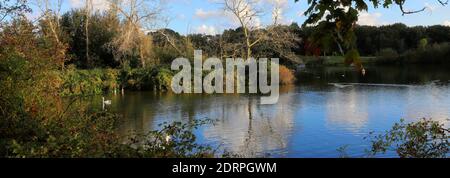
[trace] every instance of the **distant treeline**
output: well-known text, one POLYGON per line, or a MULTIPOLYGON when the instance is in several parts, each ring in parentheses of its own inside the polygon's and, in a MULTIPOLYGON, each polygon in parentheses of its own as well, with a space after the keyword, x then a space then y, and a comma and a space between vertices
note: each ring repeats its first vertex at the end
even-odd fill
MULTIPOLYGON (((89 27, 89 49, 90 61, 87 61, 86 52, 86 38, 84 20, 84 14, 82 10, 73 10, 62 15, 60 23, 64 39, 68 46, 68 55, 70 59, 66 63, 75 65, 79 68, 117 67, 121 65, 121 60, 115 60, 116 52, 112 42, 120 31, 118 19, 106 13, 96 13, 92 15, 89 27)), ((164 29, 147 33, 152 42, 145 47, 152 49, 148 52, 149 63, 168 64, 174 59, 181 56, 188 57, 192 56, 195 49, 203 49, 203 55, 221 57, 245 57, 244 33, 242 28, 224 30, 223 34, 212 35, 194 34, 182 35, 170 29, 164 29)), ((354 29, 357 36, 357 45, 361 56, 381 56, 385 55, 394 56, 429 46, 450 42, 450 27, 439 25, 425 27, 421 26, 409 27, 403 24, 394 24, 383 26, 358 26, 354 29)), ((314 27, 302 27, 295 23, 290 25, 280 25, 258 30, 265 32, 270 30, 276 32, 268 35, 253 47, 252 51, 253 57, 279 57, 282 63, 289 63, 298 61, 299 57, 307 55, 325 56, 340 55, 337 45, 332 43, 325 46, 321 43, 313 42, 310 38, 315 29, 314 27), (288 35, 276 36, 272 34, 290 34, 288 35)), ((128 62, 131 67, 139 67, 141 58, 138 52, 127 53, 128 62)))

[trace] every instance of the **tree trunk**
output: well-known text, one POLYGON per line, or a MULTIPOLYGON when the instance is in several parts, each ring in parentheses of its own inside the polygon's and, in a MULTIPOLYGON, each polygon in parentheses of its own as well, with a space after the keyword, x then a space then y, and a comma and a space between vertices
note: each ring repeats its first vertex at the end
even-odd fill
POLYGON ((89 25, 90 17, 91 5, 92 1, 90 0, 86 0, 86 21, 85 25, 86 45, 86 58, 88 66, 92 66, 92 62, 90 58, 89 51, 89 25))

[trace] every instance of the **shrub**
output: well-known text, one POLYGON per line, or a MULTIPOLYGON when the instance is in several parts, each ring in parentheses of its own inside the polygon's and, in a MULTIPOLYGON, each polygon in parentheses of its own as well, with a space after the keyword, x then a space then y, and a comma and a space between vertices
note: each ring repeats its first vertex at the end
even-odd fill
POLYGON ((132 90, 153 90, 166 91, 170 90, 171 80, 173 76, 173 72, 167 68, 163 67, 154 67, 152 68, 143 68, 131 69, 128 71, 122 71, 123 84, 122 85, 126 88, 132 90))
POLYGON ((286 85, 295 83, 296 78, 295 77, 294 72, 288 68, 282 65, 281 64, 279 69, 280 71, 280 85, 286 85))
MULTIPOLYGON (((439 64, 450 63, 449 56, 450 58, 450 43, 443 43, 439 44, 436 44, 423 46, 417 49, 407 51, 400 55, 393 55, 394 53, 390 55, 386 54, 380 56, 378 63, 386 63, 390 62, 390 63, 394 62, 399 63, 409 63, 432 64, 439 64)), ((390 51, 385 53, 391 53, 390 51)))
POLYGON ((158 70, 154 70, 153 69, 154 73, 152 76, 152 84, 155 88, 156 90, 165 91, 169 91, 169 90, 171 87, 171 81, 173 77, 173 73, 171 70, 164 68, 162 68, 158 70))
POLYGON ((371 144, 371 150, 369 150, 369 154, 373 156, 380 153, 385 153, 391 150, 396 152, 401 158, 442 158, 447 157, 450 152, 450 130, 438 122, 427 119, 422 119, 421 121, 407 124, 402 119, 400 123, 395 124, 392 129, 383 134, 373 136, 373 132, 369 137, 371 144))
POLYGON ((118 88, 118 71, 113 69, 102 69, 82 70, 76 69, 74 65, 70 65, 65 71, 61 72, 61 74, 63 81, 63 85, 60 93, 64 96, 69 96, 80 95, 84 96, 89 95, 96 95, 104 93, 102 92, 112 91, 118 88))
POLYGON ((134 156, 142 157, 175 158, 181 158, 198 157, 196 158, 214 157, 215 151, 209 146, 196 143, 196 137, 192 130, 194 130, 201 126, 208 124, 213 124, 213 120, 205 119, 207 120, 194 120, 187 123, 177 122, 160 124, 161 130, 155 130, 143 135, 135 135, 125 144, 130 146, 130 148, 135 148, 129 153, 136 154, 134 155, 127 155, 127 157, 136 157, 134 156))
POLYGON ((397 51, 391 48, 387 48, 380 50, 377 54, 379 60, 376 62, 381 63, 389 63, 396 62, 396 59, 397 61, 399 56, 397 52, 397 51))

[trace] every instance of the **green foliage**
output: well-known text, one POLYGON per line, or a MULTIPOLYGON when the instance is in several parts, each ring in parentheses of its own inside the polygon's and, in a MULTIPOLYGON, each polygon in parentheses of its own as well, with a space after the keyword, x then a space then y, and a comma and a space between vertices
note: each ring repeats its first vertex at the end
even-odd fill
POLYGON ((390 48, 384 48, 386 49, 382 49, 377 55, 379 60, 376 62, 381 63, 392 63, 398 60, 399 55, 398 54, 394 49, 390 48))
POLYGON ((420 40, 418 46, 419 49, 425 49, 426 46, 427 48, 428 43, 428 39, 424 38, 420 40))
POLYGON ((113 68, 118 66, 120 64, 114 58, 113 52, 110 48, 110 44, 115 36, 118 34, 119 27, 118 26, 119 22, 117 18, 107 12, 101 13, 97 12, 90 17, 91 21, 89 25, 89 54, 92 61, 87 61, 86 52, 86 34, 85 29, 86 21, 84 10, 75 9, 63 14, 60 21, 61 27, 64 34, 64 39, 69 45, 68 54, 71 58, 68 64, 74 64, 79 68, 111 67, 113 68))
POLYGON ((64 96, 72 96, 76 95, 81 96, 102 94, 104 92, 112 91, 117 90, 119 85, 118 80, 118 71, 113 69, 102 69, 82 70, 76 69, 75 66, 70 66, 64 71, 63 71, 61 75, 64 82, 60 93, 64 96))
MULTIPOLYGON (((28 139, 21 139, 20 135, 16 135, 11 141, 7 143, 8 154, 3 156, 20 158, 41 157, 109 157, 110 151, 115 149, 117 143, 116 139, 118 139, 114 134, 115 123, 117 123, 118 116, 107 113, 92 113, 90 114, 82 112, 78 113, 78 118, 75 114, 77 112, 69 114, 62 119, 54 119, 43 122, 38 122, 34 124, 35 127, 26 131, 33 131, 24 136, 28 139)), ((33 122, 33 118, 27 118, 26 122, 33 122)), ((28 128, 19 128, 24 130, 28 128)))
POLYGON ((104 112, 99 112, 88 114, 83 112, 79 117, 70 116, 56 122, 45 123, 47 125, 38 124, 34 124, 35 128, 21 128, 31 132, 25 132, 28 139, 21 139, 20 135, 14 135, 14 139, 8 142, 2 144, 6 150, 6 154, 0 155, 3 157, 26 158, 128 158, 176 158, 199 157, 214 157, 214 150, 205 145, 197 144, 193 130, 202 125, 212 123, 209 121, 195 121, 188 123, 177 122, 170 124, 166 123, 161 125, 162 129, 151 131, 144 135, 138 135, 134 134, 127 138, 122 138, 115 134, 115 129, 120 116, 104 112))
POLYGON ((160 124, 161 129, 152 131, 144 135, 137 135, 132 137, 127 144, 137 149, 133 153, 137 153, 139 157, 179 158, 200 157, 214 157, 214 151, 210 146, 203 145, 196 143, 196 137, 193 133, 193 130, 198 129, 198 127, 208 124, 213 124, 213 120, 207 120, 194 120, 187 123, 179 122, 170 123, 166 123, 160 124))
POLYGON ((421 121, 407 124, 402 119, 400 123, 395 124, 392 129, 381 135, 375 135, 372 133, 368 138, 371 143, 371 149, 367 152, 372 156, 389 151, 395 151, 401 158, 446 158, 450 153, 450 130, 440 123, 439 122, 426 119, 422 119, 421 121))
POLYGON ((449 58, 450 54, 450 43, 443 43, 441 44, 437 44, 429 45, 422 49, 416 50, 409 50, 403 54, 400 58, 401 62, 404 63, 412 63, 433 64, 449 64, 450 62, 449 58))
POLYGON ((359 50, 353 49, 351 50, 349 50, 345 55, 345 63, 349 65, 352 64, 356 65, 355 66, 360 68, 362 65, 359 52, 357 51, 359 50))
POLYGON ((172 71, 166 67, 162 66, 147 68, 125 69, 121 70, 121 85, 125 88, 131 90, 152 90, 165 91, 169 91, 171 84, 171 80, 174 75, 172 71))
POLYGON ((416 49, 411 49, 401 54, 394 53, 385 51, 380 51, 380 54, 378 58, 377 63, 384 64, 449 64, 450 62, 449 58, 450 54, 450 43, 444 43, 438 44, 428 45, 422 48, 416 49))

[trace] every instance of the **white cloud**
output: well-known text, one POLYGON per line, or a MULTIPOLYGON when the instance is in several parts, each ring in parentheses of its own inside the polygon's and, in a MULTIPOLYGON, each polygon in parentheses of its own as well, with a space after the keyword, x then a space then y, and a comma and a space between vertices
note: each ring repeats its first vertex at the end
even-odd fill
POLYGON ((79 8, 83 6, 84 4, 85 3, 81 0, 70 0, 70 3, 71 7, 75 8, 79 8))
POLYGON ((450 20, 447 20, 443 22, 442 25, 447 26, 449 26, 450 28, 450 20))
POLYGON ((266 0, 267 2, 272 4, 280 6, 285 7, 288 5, 288 1, 286 0, 266 0))
POLYGON ((359 15, 357 24, 358 23, 360 25, 367 25, 374 26, 381 25, 380 18, 383 15, 380 13, 373 13, 361 12, 359 15))
POLYGON ((224 14, 223 11, 214 10, 208 11, 206 11, 202 9, 197 9, 194 16, 197 18, 204 20, 212 18, 216 18, 222 16, 224 14))
MULTIPOLYGON (((103 11, 108 9, 109 8, 109 4, 107 0, 93 0, 93 9, 96 10, 103 11)), ((72 8, 81 8, 85 6, 85 0, 70 0, 70 4, 72 8)))
POLYGON ((200 26, 195 29, 196 34, 197 33, 209 35, 213 35, 217 34, 217 29, 213 26, 209 26, 204 24, 200 26))

